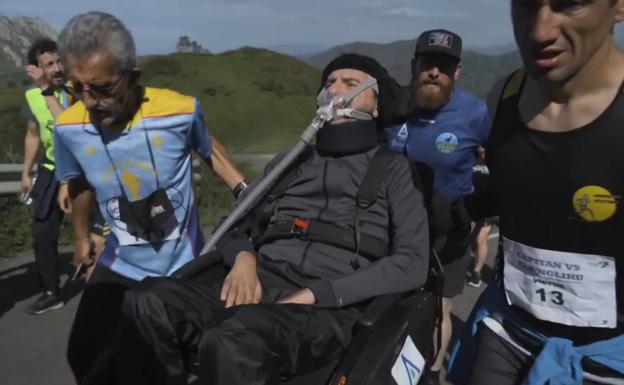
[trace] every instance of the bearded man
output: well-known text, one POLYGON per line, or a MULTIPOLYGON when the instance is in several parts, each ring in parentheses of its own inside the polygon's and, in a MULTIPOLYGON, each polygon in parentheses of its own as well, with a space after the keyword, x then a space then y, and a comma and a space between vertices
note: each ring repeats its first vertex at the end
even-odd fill
POLYGON ((477 148, 485 142, 489 133, 491 122, 486 103, 467 92, 454 88, 461 72, 460 66, 462 43, 460 36, 447 30, 438 29, 423 32, 418 39, 412 64, 411 99, 411 111, 405 124, 394 126, 388 130, 388 143, 391 149, 405 154, 410 160, 425 163, 434 171, 434 188, 440 198, 433 211, 443 214, 434 219, 433 227, 439 221, 442 231, 436 231, 432 246, 439 256, 444 268, 442 337, 435 361, 430 368, 425 380, 425 384, 439 384, 439 371, 444 360, 452 332, 451 315, 453 297, 462 293, 469 260, 470 219, 464 205, 464 198, 474 191, 472 176, 477 148))
POLYGON ((56 199, 60 186, 59 182, 54 175, 55 165, 53 139, 55 118, 71 104, 71 95, 65 90, 66 79, 65 72, 59 56, 56 42, 45 37, 34 42, 27 54, 28 64, 25 69, 27 76, 31 78, 35 86, 24 93, 28 105, 27 114, 27 128, 24 141, 24 158, 21 182, 22 193, 31 191, 33 199, 33 213, 32 236, 38 280, 42 293, 26 310, 29 314, 42 314, 48 311, 61 308, 64 304, 59 285, 59 278, 62 273, 62 259, 58 252, 58 243, 63 216, 63 212, 56 199), (36 183, 31 177, 33 165, 37 160, 41 148, 42 155, 38 162, 36 183))

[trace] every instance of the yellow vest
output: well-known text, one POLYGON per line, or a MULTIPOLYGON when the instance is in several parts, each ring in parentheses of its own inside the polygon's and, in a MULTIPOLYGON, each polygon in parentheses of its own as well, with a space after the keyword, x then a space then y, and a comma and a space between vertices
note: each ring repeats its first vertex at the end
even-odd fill
MULTIPOLYGON (((55 120, 52 114, 49 110, 46 103, 45 98, 41 93, 40 88, 34 88, 27 91, 25 94, 28 105, 39 126, 40 139, 43 146, 46 159, 42 165, 51 171, 55 170, 54 169, 53 129, 54 131, 55 120)), ((67 94, 61 89, 55 90, 55 97, 67 108, 67 94)))

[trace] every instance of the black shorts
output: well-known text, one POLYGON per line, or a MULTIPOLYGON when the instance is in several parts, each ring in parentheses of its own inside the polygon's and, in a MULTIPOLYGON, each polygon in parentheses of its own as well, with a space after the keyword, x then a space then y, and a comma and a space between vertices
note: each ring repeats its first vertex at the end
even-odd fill
POLYGON ((465 253, 462 257, 443 264, 444 274, 444 282, 442 294, 444 298, 452 298, 462 293, 466 280, 466 274, 470 261, 470 252, 467 248, 465 253))
POLYGON ((482 226, 489 226, 498 225, 499 223, 499 217, 497 216, 492 216, 494 217, 489 217, 483 220, 482 222, 482 226))
POLYGON ((444 234, 439 235, 433 242, 435 248, 442 264, 444 271, 444 276, 443 297, 450 298, 454 297, 462 293, 466 278, 466 272, 468 268, 471 242, 471 223, 470 218, 464 204, 464 200, 460 198, 450 202, 447 208, 440 208, 441 211, 448 210, 448 226, 444 234))
POLYGON ((493 216, 495 217, 489 217, 475 223, 473 228, 471 232, 471 237, 475 239, 479 234, 479 233, 484 227, 489 226, 498 226, 499 222, 499 217, 497 216, 493 216))
MULTIPOLYGON (((468 385, 515 385, 523 383, 534 363, 533 359, 499 336, 483 323, 479 323, 477 331, 477 350, 471 376, 468 385)), ((598 377, 621 381, 622 375, 595 362, 590 362, 586 357, 583 361, 583 367, 586 372, 593 373, 598 377)), ((517 343, 532 352, 534 357, 538 355, 542 346, 536 347, 525 346, 514 338, 517 343)), ((584 378, 583 385, 595 385, 599 383, 584 378)))

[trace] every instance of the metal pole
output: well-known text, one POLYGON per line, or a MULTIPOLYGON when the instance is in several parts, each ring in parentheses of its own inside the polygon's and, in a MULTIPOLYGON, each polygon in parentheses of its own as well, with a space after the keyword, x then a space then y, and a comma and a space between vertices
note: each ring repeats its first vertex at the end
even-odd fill
POLYGON ((214 232, 208 242, 201 251, 200 256, 177 270, 173 275, 177 277, 184 277, 191 276, 202 270, 205 266, 210 264, 211 260, 207 255, 210 251, 214 250, 217 243, 221 238, 238 220, 242 218, 252 206, 267 193, 278 179, 282 173, 301 153, 312 141, 321 127, 327 122, 332 120, 334 116, 333 105, 319 107, 316 116, 300 137, 297 143, 284 157, 255 187, 228 216, 214 232))

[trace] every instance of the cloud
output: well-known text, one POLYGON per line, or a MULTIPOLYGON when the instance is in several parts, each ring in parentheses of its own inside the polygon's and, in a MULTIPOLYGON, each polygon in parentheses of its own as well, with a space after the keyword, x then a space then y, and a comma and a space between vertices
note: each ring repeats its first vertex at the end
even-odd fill
POLYGON ((404 16, 414 18, 420 18, 429 17, 429 13, 421 9, 410 7, 401 7, 385 10, 384 13, 386 15, 391 15, 404 16))
POLYGON ((436 19, 448 19, 467 18, 470 16, 466 13, 448 12, 432 12, 419 7, 408 6, 404 6, 400 7, 388 9, 383 12, 386 15, 404 17, 418 19, 423 19, 427 18, 436 19))

